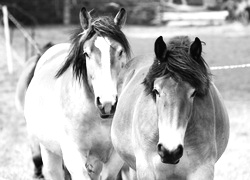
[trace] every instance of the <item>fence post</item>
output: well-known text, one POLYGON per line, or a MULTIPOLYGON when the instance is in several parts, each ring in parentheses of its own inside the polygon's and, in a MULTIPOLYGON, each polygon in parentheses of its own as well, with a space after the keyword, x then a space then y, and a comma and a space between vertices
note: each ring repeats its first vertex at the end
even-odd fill
POLYGON ((8 18, 8 11, 7 6, 3 5, 5 6, 2 6, 3 18, 4 27, 5 39, 6 50, 7 60, 8 70, 11 75, 13 72, 13 64, 11 51, 10 34, 8 18))

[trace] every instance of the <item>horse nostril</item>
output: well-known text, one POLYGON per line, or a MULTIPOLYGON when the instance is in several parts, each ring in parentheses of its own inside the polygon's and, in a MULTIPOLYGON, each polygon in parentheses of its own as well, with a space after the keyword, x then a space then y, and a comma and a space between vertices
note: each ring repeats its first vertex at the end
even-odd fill
POLYGON ((179 145, 176 150, 175 150, 172 152, 174 157, 177 159, 181 158, 183 154, 183 146, 181 145, 179 145))
POLYGON ((183 147, 184 146, 180 145, 174 150, 170 151, 165 148, 162 144, 158 144, 157 147, 158 153, 160 156, 162 158, 166 160, 172 161, 174 162, 182 157, 183 153, 183 147))
POLYGON ((102 105, 100 101, 100 97, 97 97, 96 101, 97 105, 97 106, 101 106, 102 105))
POLYGON ((114 104, 112 105, 111 112, 112 114, 115 113, 116 108, 118 100, 118 97, 116 95, 116 100, 114 104))
POLYGON ((116 109, 116 104, 114 104, 113 106, 112 104, 111 113, 112 114, 114 114, 116 109))
POLYGON ((158 153, 161 157, 165 156, 167 150, 166 150, 162 144, 158 144, 157 147, 158 153))

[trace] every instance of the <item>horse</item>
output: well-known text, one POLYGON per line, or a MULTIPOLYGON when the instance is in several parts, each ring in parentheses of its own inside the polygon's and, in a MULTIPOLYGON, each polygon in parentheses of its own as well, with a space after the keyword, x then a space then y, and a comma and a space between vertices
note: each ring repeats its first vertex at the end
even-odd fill
POLYGON ((136 57, 126 64, 120 75, 119 80, 121 91, 115 114, 113 120, 111 130, 111 137, 114 148, 124 161, 129 165, 133 172, 131 178, 142 180, 164 180, 168 179, 203 180, 212 180, 214 176, 214 166, 225 150, 229 139, 229 120, 226 108, 221 95, 212 81, 212 75, 207 64, 202 56, 202 43, 197 36, 193 42, 188 36, 179 36, 171 38, 167 44, 163 41, 162 35, 156 39, 154 46, 154 54, 145 55, 136 57))
POLYGON ((100 179, 115 179, 117 175, 115 164, 118 157, 112 146, 110 134, 112 118, 113 117, 118 99, 118 74, 126 62, 130 57, 130 46, 125 35, 121 30, 125 23, 126 19, 126 10, 122 7, 115 17, 103 16, 92 18, 84 6, 79 12, 80 26, 72 36, 71 43, 64 43, 55 45, 44 53, 37 63, 33 77, 28 87, 25 98, 24 113, 27 124, 27 130, 32 136, 36 137, 40 145, 44 169, 49 178, 53 180, 60 180, 64 178, 63 176, 62 163, 67 168, 73 180, 80 179, 100 179))
MULTIPOLYGON (((49 42, 41 48, 41 52, 36 55, 32 57, 26 62, 25 61, 24 67, 21 73, 17 83, 15 94, 15 102, 16 108, 19 112, 23 114, 25 97, 26 92, 29 85, 34 74, 34 71, 38 61, 44 52, 54 45, 53 43, 49 42)), ((43 165, 41 156, 40 151, 40 147, 36 140, 31 137, 30 136, 31 141, 30 142, 32 154, 32 158, 34 165, 34 178, 42 178, 44 177, 42 173, 42 165, 43 165)))

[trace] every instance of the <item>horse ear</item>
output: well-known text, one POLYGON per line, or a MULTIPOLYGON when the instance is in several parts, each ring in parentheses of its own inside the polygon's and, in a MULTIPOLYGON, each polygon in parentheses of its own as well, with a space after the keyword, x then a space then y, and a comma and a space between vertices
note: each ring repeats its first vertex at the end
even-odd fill
POLYGON ((89 13, 87 11, 85 7, 82 7, 82 8, 79 14, 80 24, 83 30, 87 30, 90 26, 91 22, 91 17, 89 13))
POLYGON ((167 50, 167 47, 164 41, 163 42, 163 37, 161 36, 157 38, 155 42, 155 46, 154 48, 155 54, 158 60, 161 62, 165 59, 166 54, 167 50))
POLYGON ((200 39, 197 37, 196 37, 194 42, 192 43, 190 47, 189 52, 193 59, 194 58, 196 60, 197 60, 201 57, 202 49, 202 45, 200 39))
POLYGON ((121 28, 125 25, 127 14, 125 9, 123 8, 121 8, 119 12, 117 14, 114 19, 114 23, 118 26, 120 27, 118 28, 121 28))

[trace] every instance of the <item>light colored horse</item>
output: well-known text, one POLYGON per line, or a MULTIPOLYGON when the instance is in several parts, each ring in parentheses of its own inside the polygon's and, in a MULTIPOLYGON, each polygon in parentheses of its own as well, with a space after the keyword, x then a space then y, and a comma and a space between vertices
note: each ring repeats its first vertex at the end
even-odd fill
POLYGON ((229 136, 229 124, 228 115, 221 96, 219 92, 211 81, 209 69, 201 55, 202 51, 202 43, 197 37, 192 43, 189 38, 185 36, 172 38, 167 45, 160 36, 155 42, 155 56, 151 55, 138 57, 127 64, 125 69, 121 73, 121 85, 122 89, 117 106, 111 129, 111 137, 115 149, 126 163, 134 170, 136 170, 136 177, 140 180, 151 180, 155 179, 160 180, 172 179, 201 180, 212 180, 214 176, 214 166, 216 162, 222 155, 227 145, 229 136))
MULTIPOLYGON (((54 45, 51 43, 47 43, 41 50, 41 54, 38 54, 30 58, 24 65, 22 72, 19 77, 16 88, 15 97, 15 101, 16 107, 19 112, 23 114, 24 108, 25 95, 28 87, 34 74, 34 71, 38 61, 43 53, 48 49, 54 45)), ((43 163, 41 158, 40 149, 39 143, 34 139, 30 136, 30 142, 32 154, 32 159, 35 167, 34 170, 34 177, 37 178, 43 178, 42 169, 43 163)))
POLYGON ((40 143, 44 167, 50 179, 55 180, 63 180, 62 164, 64 164, 69 171, 73 180, 84 179, 99 179, 101 173, 102 179, 115 179, 117 175, 117 171, 114 165, 117 156, 114 151, 111 141, 110 132, 112 118, 115 111, 117 100, 117 86, 118 74, 130 55, 130 48, 127 40, 121 29, 125 22, 126 18, 126 11, 122 8, 118 13, 115 18, 107 17, 98 17, 93 20, 84 7, 79 14, 81 27, 73 36, 71 44, 64 43, 56 45, 45 52, 37 64, 34 75, 26 92, 24 112, 29 133, 36 137, 40 143))

